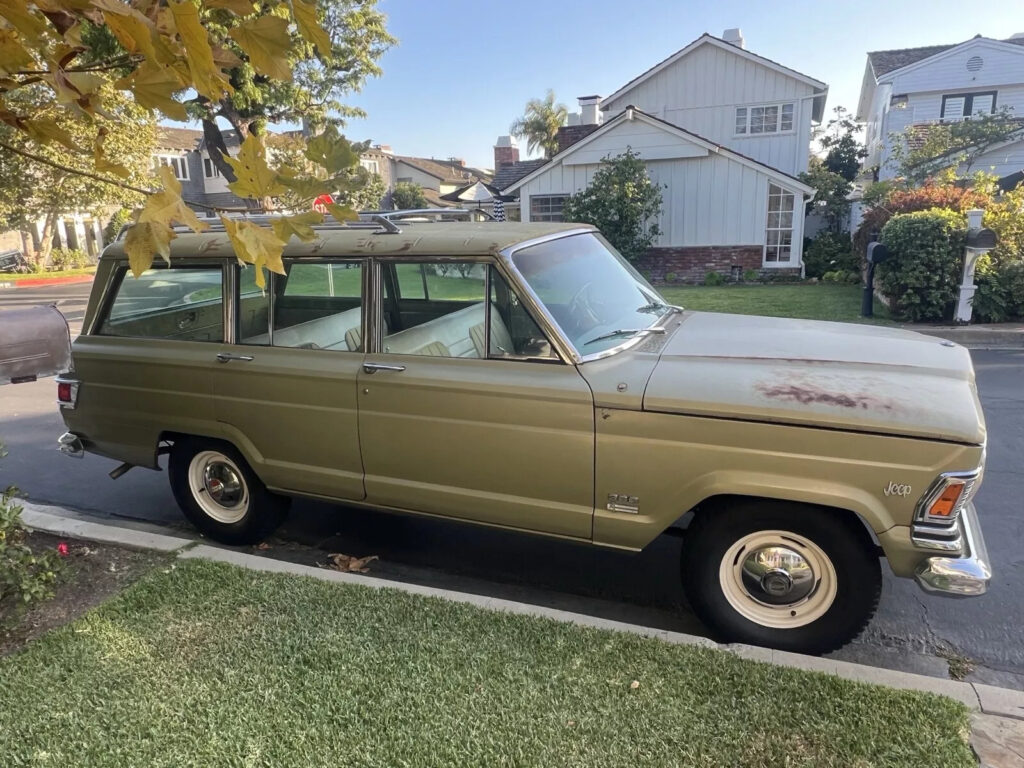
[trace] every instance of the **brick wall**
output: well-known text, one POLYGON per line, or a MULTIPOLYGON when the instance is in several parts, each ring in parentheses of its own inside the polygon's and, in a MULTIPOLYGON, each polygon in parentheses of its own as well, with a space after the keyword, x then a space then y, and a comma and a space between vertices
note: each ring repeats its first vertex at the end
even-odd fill
MULTIPOLYGON (((741 245, 735 246, 664 247, 652 249, 633 265, 653 283, 673 282, 695 284, 702 284, 708 272, 718 272, 730 278, 734 267, 738 267, 741 273, 748 270, 762 271, 762 259, 763 247, 759 245, 741 245), (674 274, 675 280, 666 280, 668 274, 674 274)), ((790 269, 774 268, 764 271, 774 275, 800 275, 799 267, 790 269)))

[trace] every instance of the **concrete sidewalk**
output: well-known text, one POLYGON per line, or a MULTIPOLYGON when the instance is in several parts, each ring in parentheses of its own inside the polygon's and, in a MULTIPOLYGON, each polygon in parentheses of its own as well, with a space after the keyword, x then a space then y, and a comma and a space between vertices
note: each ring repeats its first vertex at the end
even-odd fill
POLYGON ((22 520, 27 527, 53 534, 141 549, 152 549, 175 553, 182 559, 203 559, 227 563, 257 571, 294 574, 339 583, 355 584, 371 588, 386 588, 473 605, 482 609, 543 617, 572 624, 657 638, 665 642, 714 648, 754 661, 829 674, 850 680, 943 695, 961 702, 973 710, 971 744, 983 766, 999 767, 1024 765, 1024 692, 980 684, 937 678, 740 644, 720 644, 703 637, 636 625, 514 601, 302 565, 201 543, 196 539, 166 535, 136 528, 91 521, 72 511, 18 500, 23 507, 22 520))

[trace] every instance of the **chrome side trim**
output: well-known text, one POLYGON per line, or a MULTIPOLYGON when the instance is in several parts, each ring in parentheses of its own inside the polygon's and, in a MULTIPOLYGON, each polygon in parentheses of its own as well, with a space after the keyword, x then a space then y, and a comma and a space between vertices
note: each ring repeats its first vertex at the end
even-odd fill
POLYGON ((964 542, 964 549, 961 557, 932 556, 926 559, 915 569, 915 581, 927 593, 953 597, 969 597, 983 594, 987 591, 992 574, 989 558, 974 505, 968 502, 962 511, 958 523, 964 542))

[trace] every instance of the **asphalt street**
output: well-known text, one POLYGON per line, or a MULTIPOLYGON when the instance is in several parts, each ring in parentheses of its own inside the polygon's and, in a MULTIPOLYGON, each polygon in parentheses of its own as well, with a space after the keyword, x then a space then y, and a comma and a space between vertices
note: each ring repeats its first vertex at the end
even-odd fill
MULTIPOLYGON (((628 554, 440 520, 367 511, 297 499, 288 523, 271 543, 280 556, 300 559, 318 551, 380 556, 371 566, 373 575, 507 598, 682 632, 704 633, 686 606, 679 579, 679 539, 663 536, 641 554, 628 554)), ((980 598, 955 600, 924 595, 912 582, 886 575, 882 599, 876 618, 858 640, 835 654, 837 658, 944 677, 951 666, 974 668, 966 679, 1024 690, 1024 465, 1024 350, 976 350, 972 353, 989 428, 988 461, 985 480, 976 499, 994 571, 991 592, 980 598)), ((0 436, 10 453, 0 464, 0 487, 13 484, 34 501, 64 506, 95 515, 191 531, 176 508, 164 474, 136 468, 115 482, 106 476, 115 463, 92 455, 77 461, 57 454, 54 441, 64 428, 54 403, 55 385, 49 380, 0 388, 0 436)), ((79 330, 89 284, 0 291, 0 310, 17 305, 57 302, 75 333, 79 330)))

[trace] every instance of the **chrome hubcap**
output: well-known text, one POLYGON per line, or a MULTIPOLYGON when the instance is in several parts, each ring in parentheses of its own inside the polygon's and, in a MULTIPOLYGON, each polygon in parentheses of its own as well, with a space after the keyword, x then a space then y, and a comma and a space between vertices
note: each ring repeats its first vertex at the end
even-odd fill
POLYGON ((745 589, 753 598, 771 605, 783 605, 804 599, 812 590, 816 581, 815 574, 808 560, 795 550, 784 546, 766 546, 750 551, 743 560, 742 569, 742 582, 745 589))
POLYGON ((235 507, 241 502, 243 494, 243 482, 233 467, 223 462, 211 461, 206 466, 203 472, 203 481, 205 489, 212 499, 220 505, 227 508, 235 507))

